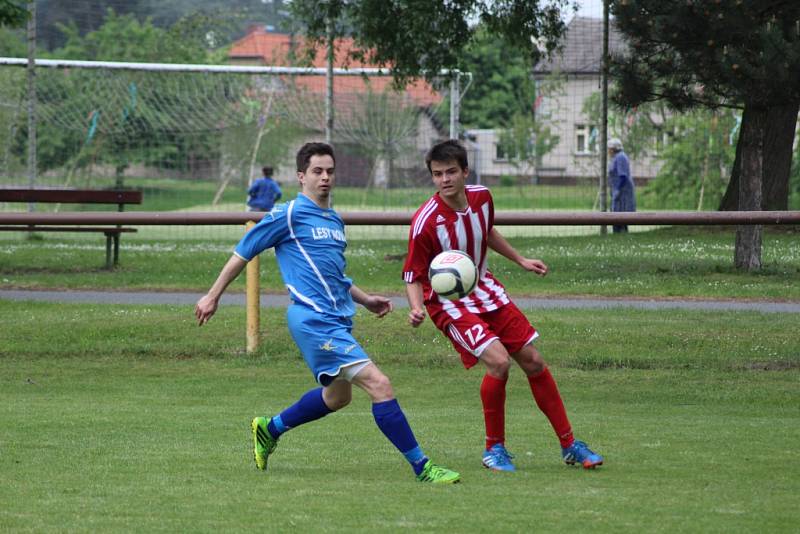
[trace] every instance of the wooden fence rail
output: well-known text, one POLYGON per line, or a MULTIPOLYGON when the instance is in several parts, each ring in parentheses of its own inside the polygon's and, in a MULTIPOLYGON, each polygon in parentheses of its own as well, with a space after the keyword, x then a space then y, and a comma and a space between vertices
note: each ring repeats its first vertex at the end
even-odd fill
MULTIPOLYGON (((495 212, 495 225, 577 226, 622 225, 787 225, 800 224, 800 211, 679 212, 666 212, 495 212)), ((57 213, 17 212, 0 212, 0 225, 19 225, 23 231, 25 225, 93 225, 102 224, 158 226, 225 225, 243 225, 249 221, 258 220, 264 215, 257 212, 194 212, 186 213, 164 212, 67 212, 57 213)), ((408 212, 341 212, 346 225, 409 225, 412 214, 408 212)))

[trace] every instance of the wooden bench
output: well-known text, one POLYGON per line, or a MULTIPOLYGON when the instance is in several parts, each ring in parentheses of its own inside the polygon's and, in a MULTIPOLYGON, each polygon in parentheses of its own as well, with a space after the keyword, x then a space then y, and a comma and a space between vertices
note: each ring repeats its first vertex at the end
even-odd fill
MULTIPOLYGON (((118 211, 124 211, 125 204, 142 204, 142 192, 131 190, 97 190, 63 189, 9 188, 0 188, 0 202, 9 202, 81 204, 118 204, 118 211)), ((106 268, 110 269, 118 265, 120 234, 124 233, 137 232, 136 228, 117 226, 108 227, 78 226, 17 225, 15 226, 0 226, 0 231, 59 232, 94 232, 103 233, 106 237, 106 268)))

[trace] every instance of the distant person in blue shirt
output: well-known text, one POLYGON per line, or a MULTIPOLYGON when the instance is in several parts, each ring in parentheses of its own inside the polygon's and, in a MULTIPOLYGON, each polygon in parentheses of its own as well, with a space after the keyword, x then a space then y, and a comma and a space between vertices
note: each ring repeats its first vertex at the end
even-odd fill
POLYGON ((248 190, 248 202, 247 200, 248 211, 270 211, 273 207, 276 201, 280 199, 282 194, 280 187, 272 178, 273 171, 272 167, 266 166, 262 168, 262 177, 254 181, 248 190))
POLYGON ((458 473, 433 464, 421 449, 394 394, 390 381, 370 358, 352 334, 352 318, 357 302, 381 318, 393 310, 389 298, 368 294, 354 285, 345 273, 346 264, 344 254, 347 243, 342 218, 329 206, 335 181, 335 157, 331 147, 323 143, 307 143, 297 153, 297 176, 302 190, 296 199, 276 206, 244 236, 207 294, 198 301, 194 312, 201 326, 216 312, 221 295, 249 261, 264 250, 274 248, 279 268, 292 302, 287 309, 288 328, 315 379, 322 386, 308 391, 294 404, 273 417, 255 417, 251 422, 256 466, 266 471, 268 457, 275 449, 282 434, 298 426, 319 419, 348 405, 351 399, 352 383, 364 390, 372 399, 372 412, 377 426, 389 440, 407 459, 420 482, 453 483, 461 479, 458 473))
MULTIPOLYGON (((628 157, 624 152, 622 142, 616 138, 611 138, 608 143, 609 165, 608 176, 608 180, 612 190, 612 201, 611 206, 613 212, 636 212, 636 203, 634 182, 630 170, 630 163, 628 157)), ((627 225, 613 225, 613 233, 623 233, 628 231, 627 225)))

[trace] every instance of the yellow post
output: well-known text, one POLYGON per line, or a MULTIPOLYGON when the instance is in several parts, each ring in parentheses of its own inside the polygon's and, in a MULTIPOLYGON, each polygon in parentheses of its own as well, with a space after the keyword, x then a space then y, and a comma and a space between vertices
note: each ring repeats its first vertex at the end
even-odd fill
MULTIPOLYGON (((246 331, 246 349, 247 353, 252 353, 256 351, 260 343, 260 280, 259 276, 260 264, 259 256, 255 256, 246 266, 246 331)), ((248 231, 257 223, 249 221, 246 226, 248 231)))

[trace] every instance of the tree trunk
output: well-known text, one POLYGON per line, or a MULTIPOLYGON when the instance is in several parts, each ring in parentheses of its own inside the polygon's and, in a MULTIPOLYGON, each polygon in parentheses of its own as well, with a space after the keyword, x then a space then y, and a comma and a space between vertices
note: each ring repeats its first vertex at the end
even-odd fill
MULTIPOLYGON (((761 210, 762 202, 762 183, 764 155, 764 133, 769 115, 767 108, 750 108, 748 112, 749 116, 749 125, 748 129, 743 128, 739 143, 742 147, 741 154, 741 170, 739 184, 739 205, 740 211, 756 211, 761 210)), ((737 228, 736 235, 734 263, 735 268, 750 271, 759 270, 761 266, 762 227, 758 225, 742 225, 737 228)))
MULTIPOLYGON (((767 108, 767 127, 764 133, 764 143, 762 197, 762 205, 760 209, 771 210, 788 210, 788 187, 793 153, 792 151, 800 102, 767 108)), ((730 181, 728 187, 719 207, 720 211, 739 211, 739 184, 742 160, 742 139, 751 125, 751 111, 746 106, 742 119, 740 135, 730 181)))

